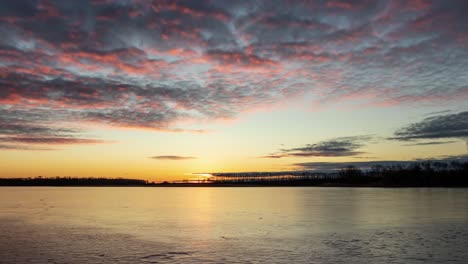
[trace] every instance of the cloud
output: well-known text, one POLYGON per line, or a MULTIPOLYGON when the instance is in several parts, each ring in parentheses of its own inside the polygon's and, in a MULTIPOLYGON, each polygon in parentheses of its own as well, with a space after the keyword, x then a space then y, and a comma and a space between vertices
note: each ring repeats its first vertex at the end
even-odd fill
POLYGON ((36 151, 49 151, 54 150, 56 149, 47 148, 43 148, 30 146, 14 145, 10 145, 0 144, 0 150, 19 150, 36 151))
POLYGON ((419 122, 411 124, 396 131, 391 139, 404 141, 413 140, 436 139, 461 138, 468 138, 468 111, 458 113, 434 116, 426 118, 419 122))
POLYGON ((428 142, 422 142, 410 144, 402 145, 405 146, 420 146, 433 145, 437 145, 448 144, 458 142, 456 141, 430 141, 428 142))
POLYGON ((295 157, 337 157, 352 156, 361 154, 366 153, 357 150, 364 146, 374 138, 368 135, 362 136, 342 137, 328 140, 313 144, 308 144, 302 147, 286 149, 282 149, 279 153, 265 156, 262 158, 272 158, 295 157))
POLYGON ((0 142, 16 143, 33 144, 55 145, 56 144, 92 144, 105 143, 109 141, 93 139, 80 138, 66 137, 26 137, 16 136, 14 137, 0 137, 0 142))
POLYGON ((56 117, 52 116, 50 117, 44 116, 48 112, 25 112, 21 110, 0 109, 0 142, 5 144, 0 144, 0 149, 7 150, 52 150, 54 149, 42 147, 41 145, 57 145, 94 144, 109 143, 110 141, 95 139, 85 138, 80 135, 81 130, 77 128, 63 127, 57 126, 54 121, 56 117))
POLYGON ((211 172, 210 175, 224 177, 237 177, 240 175, 244 176, 249 175, 253 177, 258 176, 280 176, 289 174, 300 175, 303 173, 318 172, 335 172, 338 170, 345 168, 349 166, 353 166, 363 170, 368 170, 375 166, 391 167, 394 166, 406 166, 418 163, 422 163, 427 161, 434 162, 442 162, 446 163, 457 162, 468 162, 468 155, 458 155, 454 156, 445 156, 435 157, 431 159, 398 160, 363 161, 353 162, 308 162, 292 164, 298 168, 298 170, 280 171, 263 171, 241 172, 211 172))
POLYGON ((183 160, 196 159, 196 157, 180 156, 171 155, 168 155, 164 156, 156 156, 150 157, 150 159, 165 160, 183 160))
MULTIPOLYGON (((416 162, 422 162, 426 160, 415 160, 407 160, 403 161, 395 160, 371 161, 362 161, 352 162, 354 161, 346 162, 309 162, 299 163, 293 164, 303 169, 307 169, 321 171, 332 171, 347 167, 348 166, 353 166, 357 167, 361 169, 370 169, 374 166, 380 165, 383 166, 396 166, 400 165, 404 166, 412 164, 416 162)), ((464 162, 468 161, 468 155, 461 155, 457 156, 438 157, 431 159, 427 159, 427 160, 434 161, 443 162, 460 161, 464 162)))
MULTIPOLYGON (((462 104, 468 100, 467 78, 464 69, 468 68, 468 27, 465 1, 319 1, 104 1, 98 0, 64 1, 56 0, 42 1, 5 1, 0 8, 0 111, 16 113, 18 120, 28 119, 31 112, 42 112, 35 119, 15 124, 36 127, 31 129, 46 129, 50 123, 63 130, 74 128, 69 124, 92 123, 167 131, 191 131, 179 125, 188 120, 212 120, 236 117, 245 112, 280 103, 302 95, 311 95, 308 107, 357 105, 361 107, 393 107, 403 104, 409 105, 462 104)), ((44 135, 58 132, 43 130, 44 135)))

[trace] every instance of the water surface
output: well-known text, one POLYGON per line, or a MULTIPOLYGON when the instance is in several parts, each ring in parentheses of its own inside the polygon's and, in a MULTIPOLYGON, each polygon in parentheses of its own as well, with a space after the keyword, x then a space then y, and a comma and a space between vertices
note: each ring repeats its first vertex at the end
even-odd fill
POLYGON ((413 189, 280 187, 276 188, 144 188, 22 187, 2 187, 0 194, 0 263, 364 263, 467 263, 468 256, 468 189, 413 189))

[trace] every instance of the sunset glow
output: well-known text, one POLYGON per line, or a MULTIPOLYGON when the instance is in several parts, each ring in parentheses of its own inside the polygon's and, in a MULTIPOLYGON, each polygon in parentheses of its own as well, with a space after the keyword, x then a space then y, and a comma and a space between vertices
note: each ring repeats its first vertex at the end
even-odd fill
POLYGON ((217 172, 328 170, 347 164, 368 166, 374 162, 467 159, 468 119, 468 29, 467 2, 462 0, 446 1, 413 0, 371 1, 147 1, 136 0, 30 1, 3 1, 0 8, 0 177, 70 176, 83 177, 119 177, 144 179, 158 182, 208 177, 217 172))

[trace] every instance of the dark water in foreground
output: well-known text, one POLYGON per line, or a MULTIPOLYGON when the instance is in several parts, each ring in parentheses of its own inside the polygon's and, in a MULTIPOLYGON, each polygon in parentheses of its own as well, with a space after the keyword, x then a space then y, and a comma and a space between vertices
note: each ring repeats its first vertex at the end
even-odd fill
POLYGON ((94 188, 2 187, 0 191, 0 263, 365 263, 468 263, 468 189, 378 189, 356 188, 169 188, 94 188))

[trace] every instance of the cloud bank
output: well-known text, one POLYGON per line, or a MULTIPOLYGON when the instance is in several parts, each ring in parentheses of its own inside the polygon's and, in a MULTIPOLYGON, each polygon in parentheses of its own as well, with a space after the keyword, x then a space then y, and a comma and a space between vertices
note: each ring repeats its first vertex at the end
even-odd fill
MULTIPOLYGON (((406 141, 411 140, 439 139, 460 138, 468 139, 468 111, 453 114, 441 115, 429 117, 419 122, 411 124, 398 130, 391 139, 406 141)), ((425 145, 430 143, 421 143, 425 145)))
POLYGON ((70 127, 60 127, 53 124, 58 117, 48 115, 48 112, 42 112, 38 110, 32 112, 20 110, 0 109, 0 149, 9 150, 54 150, 40 145, 65 145, 88 144, 93 144, 108 143, 111 141, 81 137, 81 130, 77 128, 73 128, 70 123, 70 127))
POLYGON ((394 160, 372 161, 344 162, 309 162, 299 163, 293 164, 303 169, 313 170, 320 171, 331 171, 338 170, 344 168, 348 166, 354 166, 365 170, 370 169, 374 166, 388 166, 409 165, 418 162, 430 161, 439 162, 450 162, 455 161, 464 162, 468 161, 468 155, 462 155, 458 156, 450 156, 424 160, 412 160, 402 161, 394 160))
MULTIPOLYGON (((70 0, 18 1, 4 1, 0 7, 0 100, 2 141, 27 144, 59 142, 63 144, 94 143, 91 139, 81 139, 80 132, 75 133, 73 125, 81 122, 166 131, 188 131, 179 125, 187 120, 210 120, 236 117, 241 113, 307 94, 312 98, 307 107, 312 108, 335 103, 343 104, 358 102, 365 107, 389 107, 402 104, 462 103, 468 99, 468 77, 465 72, 468 65, 468 27, 467 2, 462 0, 442 1, 417 0, 343 1, 212 1, 70 0), (15 117, 13 124, 7 120, 10 115, 15 117), (39 139, 26 139, 32 135, 39 139)), ((401 137, 418 136, 403 132, 401 137)))

